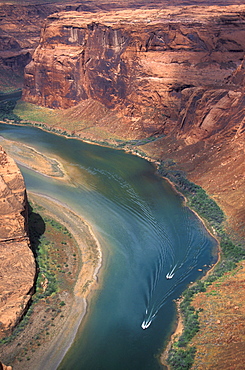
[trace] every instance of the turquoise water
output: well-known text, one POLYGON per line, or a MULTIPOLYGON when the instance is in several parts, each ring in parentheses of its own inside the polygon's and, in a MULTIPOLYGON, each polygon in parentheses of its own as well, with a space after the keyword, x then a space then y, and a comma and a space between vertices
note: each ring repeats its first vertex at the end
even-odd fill
POLYGON ((104 267, 100 276, 102 288, 93 296, 89 309, 88 319, 79 331, 73 344, 60 366, 60 370, 153 370, 164 368, 159 363, 157 357, 170 334, 175 314, 173 300, 178 297, 190 281, 197 279, 202 273, 197 269, 204 269, 204 265, 213 263, 213 252, 217 243, 207 232, 198 218, 187 208, 183 205, 183 199, 177 195, 166 181, 157 176, 155 167, 150 163, 142 159, 117 150, 88 144, 74 139, 68 139, 30 127, 0 125, 0 134, 6 138, 23 142, 50 156, 62 159, 66 164, 66 169, 71 175, 71 181, 66 183, 46 177, 24 168, 22 170, 28 190, 48 195, 66 204, 84 217, 92 226, 103 248, 104 267))

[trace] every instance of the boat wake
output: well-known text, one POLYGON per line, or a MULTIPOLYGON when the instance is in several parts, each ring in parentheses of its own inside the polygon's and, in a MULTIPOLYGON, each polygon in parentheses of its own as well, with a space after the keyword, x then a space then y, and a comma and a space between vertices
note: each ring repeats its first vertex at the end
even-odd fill
POLYGON ((186 281, 190 280, 189 275, 196 269, 199 259, 207 245, 208 241, 202 228, 200 233, 196 233, 193 224, 193 216, 186 208, 184 213, 183 223, 181 223, 181 227, 185 229, 183 232, 177 232, 175 224, 173 224, 173 230, 162 230, 162 225, 158 229, 159 242, 153 245, 156 246, 154 266, 152 263, 152 269, 147 279, 147 288, 144 295, 145 299, 144 305, 145 311, 141 320, 141 327, 143 330, 148 329, 161 309, 175 292, 179 285, 186 281))

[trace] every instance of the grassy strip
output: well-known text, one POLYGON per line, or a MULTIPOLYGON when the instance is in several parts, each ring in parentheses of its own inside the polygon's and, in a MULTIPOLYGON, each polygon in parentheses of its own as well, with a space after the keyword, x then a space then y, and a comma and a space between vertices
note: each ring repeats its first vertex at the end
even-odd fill
POLYGON ((86 136, 82 137, 82 130, 87 129, 91 126, 91 122, 84 120, 81 114, 73 118, 71 112, 71 117, 69 117, 69 131, 64 126, 64 121, 67 121, 67 113, 63 113, 62 111, 40 106, 20 100, 17 103, 14 109, 14 114, 18 117, 19 121, 14 122, 19 123, 27 124, 42 128, 42 129, 68 137, 87 140, 92 143, 103 145, 115 148, 133 151, 141 156, 145 157, 145 153, 134 147, 141 146, 158 139, 163 136, 150 136, 143 139, 129 140, 122 140, 117 136, 113 137, 108 132, 106 135, 107 139, 103 140, 103 132, 100 140, 91 139, 90 137, 88 140, 86 136), (76 131, 81 133, 76 135, 76 131))
POLYGON ((183 294, 183 299, 180 305, 181 314, 183 318, 184 330, 178 341, 174 344, 169 352, 168 361, 172 370, 186 370, 190 369, 194 361, 196 349, 188 345, 199 329, 198 311, 190 304, 195 294, 206 291, 206 287, 223 275, 226 272, 233 270, 236 266, 238 262, 245 258, 245 249, 240 245, 235 245, 226 233, 224 226, 225 217, 223 212, 215 202, 207 194, 201 187, 193 183, 187 179, 183 171, 176 170, 176 164, 171 160, 161 162, 158 171, 160 175, 167 178, 175 185, 176 189, 186 197, 188 206, 196 211, 200 216, 206 220, 216 233, 220 242, 221 256, 220 262, 216 265, 212 273, 203 280, 199 280, 192 286, 186 289, 183 294))

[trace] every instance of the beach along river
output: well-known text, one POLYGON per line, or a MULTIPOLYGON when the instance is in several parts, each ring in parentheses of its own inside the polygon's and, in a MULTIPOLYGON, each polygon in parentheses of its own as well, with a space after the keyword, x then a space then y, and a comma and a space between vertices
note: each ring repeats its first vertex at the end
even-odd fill
MULTIPOLYGON (((201 276, 204 266, 214 262, 213 253, 217 243, 206 230, 200 221, 183 203, 183 199, 175 193, 169 183, 157 176, 154 165, 141 158, 116 150, 89 144, 73 139, 68 139, 27 126, 14 126, 0 125, 1 130, 0 135, 9 140, 20 142, 33 148, 47 157, 61 162, 68 176, 64 179, 48 177, 25 167, 21 167, 28 190, 51 197, 65 204, 86 219, 91 226, 102 247, 103 262, 99 277, 99 289, 94 293, 90 303, 87 319, 78 332, 75 341, 60 365, 59 370, 148 370, 163 369, 157 358, 171 332, 175 313, 173 299, 177 298, 188 284, 201 276)), ((53 168, 58 165, 53 161, 53 168)))

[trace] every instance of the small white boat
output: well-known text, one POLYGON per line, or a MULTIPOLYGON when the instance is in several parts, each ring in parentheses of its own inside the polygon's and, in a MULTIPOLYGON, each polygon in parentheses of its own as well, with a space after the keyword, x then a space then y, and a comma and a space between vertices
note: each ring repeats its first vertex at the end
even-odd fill
POLYGON ((141 325, 142 329, 147 329, 151 324, 152 320, 145 320, 147 321, 143 321, 143 323, 141 325))
POLYGON ((166 279, 172 279, 175 273, 176 272, 174 272, 177 265, 177 263, 170 272, 166 274, 166 279))

